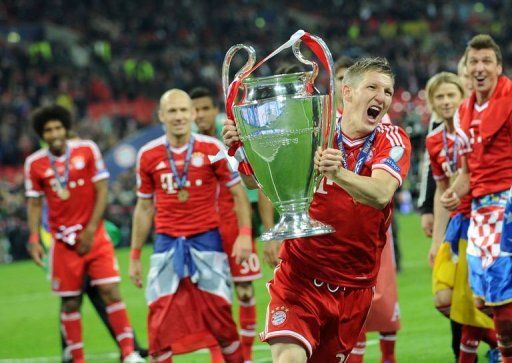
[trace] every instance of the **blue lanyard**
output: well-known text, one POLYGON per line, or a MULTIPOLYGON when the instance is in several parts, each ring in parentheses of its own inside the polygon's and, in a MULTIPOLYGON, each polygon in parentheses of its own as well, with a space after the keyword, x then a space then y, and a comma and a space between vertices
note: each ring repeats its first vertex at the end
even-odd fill
MULTIPOLYGON (((357 161, 354 168, 353 173, 360 174, 362 168, 369 155, 376 136, 376 128, 366 139, 361 150, 358 155, 357 161)), ((343 143, 341 125, 342 118, 341 117, 337 127, 337 133, 336 140, 338 147, 342 154, 342 164, 345 169, 350 170, 348 164, 347 159, 347 155, 343 143)))
POLYGON ((181 177, 180 177, 177 169, 176 164, 173 158, 170 145, 166 137, 165 142, 168 160, 170 165, 171 171, 174 176, 177 185, 177 189, 183 189, 186 183, 188 171, 194 144, 194 138, 191 134, 189 142, 186 156, 183 169, 183 173, 181 177))
POLYGON ((447 142, 446 129, 444 129, 442 134, 443 138, 443 148, 450 170, 451 173, 455 173, 457 170, 457 161, 458 157, 457 152, 458 146, 457 137, 455 136, 454 144, 453 149, 453 154, 451 158, 450 159, 448 144, 447 142))
POLYGON ((49 158, 51 167, 61 188, 65 188, 67 186, 69 179, 69 171, 70 153, 70 149, 66 144, 65 158, 64 165, 65 163, 64 173, 65 174, 61 176, 58 172, 56 166, 56 159, 57 159, 50 151, 49 154, 49 158))

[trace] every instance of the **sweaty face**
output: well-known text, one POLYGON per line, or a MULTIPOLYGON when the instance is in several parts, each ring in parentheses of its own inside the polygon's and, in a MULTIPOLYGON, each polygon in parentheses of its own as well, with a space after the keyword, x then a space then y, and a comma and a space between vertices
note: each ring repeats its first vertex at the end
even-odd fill
POLYGON ((65 148, 66 142, 67 131, 63 124, 60 120, 50 120, 45 123, 43 130, 42 135, 43 140, 47 143, 51 152, 55 154, 59 154, 63 152, 65 148))
POLYGON ((468 51, 467 58, 467 69, 469 74, 472 78, 475 91, 489 97, 491 91, 493 91, 502 72, 502 66, 498 64, 495 52, 491 49, 483 49, 477 50, 472 48, 468 51))
POLYGON ((391 103, 393 94, 393 81, 389 75, 375 71, 368 71, 363 75, 361 80, 353 87, 345 86, 350 89, 344 91, 349 93, 344 93, 345 107, 345 113, 350 112, 350 118, 356 122, 360 131, 364 133, 370 133, 381 122, 382 118, 387 112, 391 103))
POLYGON ((451 83, 442 83, 437 87, 433 93, 432 102, 432 106, 436 114, 443 118, 443 120, 447 121, 452 119, 458 107, 462 101, 462 95, 459 89, 455 84, 451 83))
POLYGON ((165 124, 167 130, 172 134, 179 137, 188 134, 191 129, 191 124, 195 116, 195 111, 193 108, 190 98, 184 93, 175 93, 161 100, 159 114, 160 121, 165 124))
POLYGON ((202 97, 191 100, 196 111, 196 117, 195 121, 198 128, 201 133, 205 133, 215 131, 215 119, 218 113, 218 108, 214 104, 210 97, 202 97))

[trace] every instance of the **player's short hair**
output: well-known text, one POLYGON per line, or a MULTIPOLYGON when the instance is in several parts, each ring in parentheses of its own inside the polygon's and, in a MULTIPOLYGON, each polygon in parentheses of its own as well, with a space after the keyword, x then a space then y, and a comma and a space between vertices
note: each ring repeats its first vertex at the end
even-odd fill
POLYGON ((463 86, 459 77, 453 73, 449 72, 440 72, 435 75, 429 79, 426 85, 427 101, 430 111, 434 113, 433 104, 433 100, 434 94, 438 87, 442 84, 447 83, 454 84, 459 90, 463 99, 465 96, 465 91, 463 86))
POLYGON ((44 128, 47 122, 54 120, 57 120, 61 122, 66 131, 70 131, 72 120, 72 116, 70 111, 64 107, 59 105, 52 105, 40 107, 33 111, 30 117, 32 122, 33 128, 37 135, 42 138, 44 128))
POLYGON ((285 63, 281 65, 276 69, 276 74, 290 74, 295 73, 304 72, 304 68, 298 64, 286 63, 285 63))
POLYGON ((335 62, 334 67, 334 73, 336 74, 340 69, 344 68, 348 68, 355 64, 356 60, 352 58, 347 56, 342 56, 335 62))
POLYGON ((190 97, 192 100, 205 97, 209 97, 211 100, 214 107, 218 107, 216 100, 213 93, 209 88, 202 86, 198 87, 196 87, 192 89, 189 93, 190 97))
MULTIPOLYGON (((495 53, 498 65, 502 65, 502 53, 500 48, 491 36, 487 34, 478 34, 471 39, 467 45, 465 53, 467 55, 468 51, 471 49, 479 50, 484 49, 492 49, 495 53)), ((467 61, 467 56, 466 59, 467 61)))
POLYGON ((363 75, 368 72, 373 71, 384 74, 390 77, 394 84, 395 77, 390 65, 386 58, 378 57, 365 57, 359 59, 351 66, 347 70, 344 76, 343 83, 345 85, 356 86, 360 81, 363 75))

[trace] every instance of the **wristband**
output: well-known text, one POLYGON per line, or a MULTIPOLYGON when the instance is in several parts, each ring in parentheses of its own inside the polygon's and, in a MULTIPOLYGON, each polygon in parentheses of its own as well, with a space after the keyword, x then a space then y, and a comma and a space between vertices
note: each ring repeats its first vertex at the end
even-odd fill
POLYGON ((239 227, 239 234, 241 235, 245 235, 252 236, 252 229, 251 227, 243 226, 241 227, 239 227))
POLYGON ((130 259, 133 260, 140 260, 141 253, 141 249, 132 248, 130 254, 130 259))
POLYGON ((32 245, 37 244, 38 244, 40 239, 39 238, 39 234, 37 233, 33 233, 31 234, 30 234, 28 242, 32 245))

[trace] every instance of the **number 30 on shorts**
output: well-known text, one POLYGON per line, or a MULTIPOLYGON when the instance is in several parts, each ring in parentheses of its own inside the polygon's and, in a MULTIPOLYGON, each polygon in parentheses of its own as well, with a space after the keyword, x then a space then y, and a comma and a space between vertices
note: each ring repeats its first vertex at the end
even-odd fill
POLYGON ((240 271, 241 274, 246 274, 251 272, 255 272, 259 271, 260 267, 260 264, 259 259, 256 253, 251 253, 249 257, 246 261, 243 261, 241 265, 242 267, 240 271))

